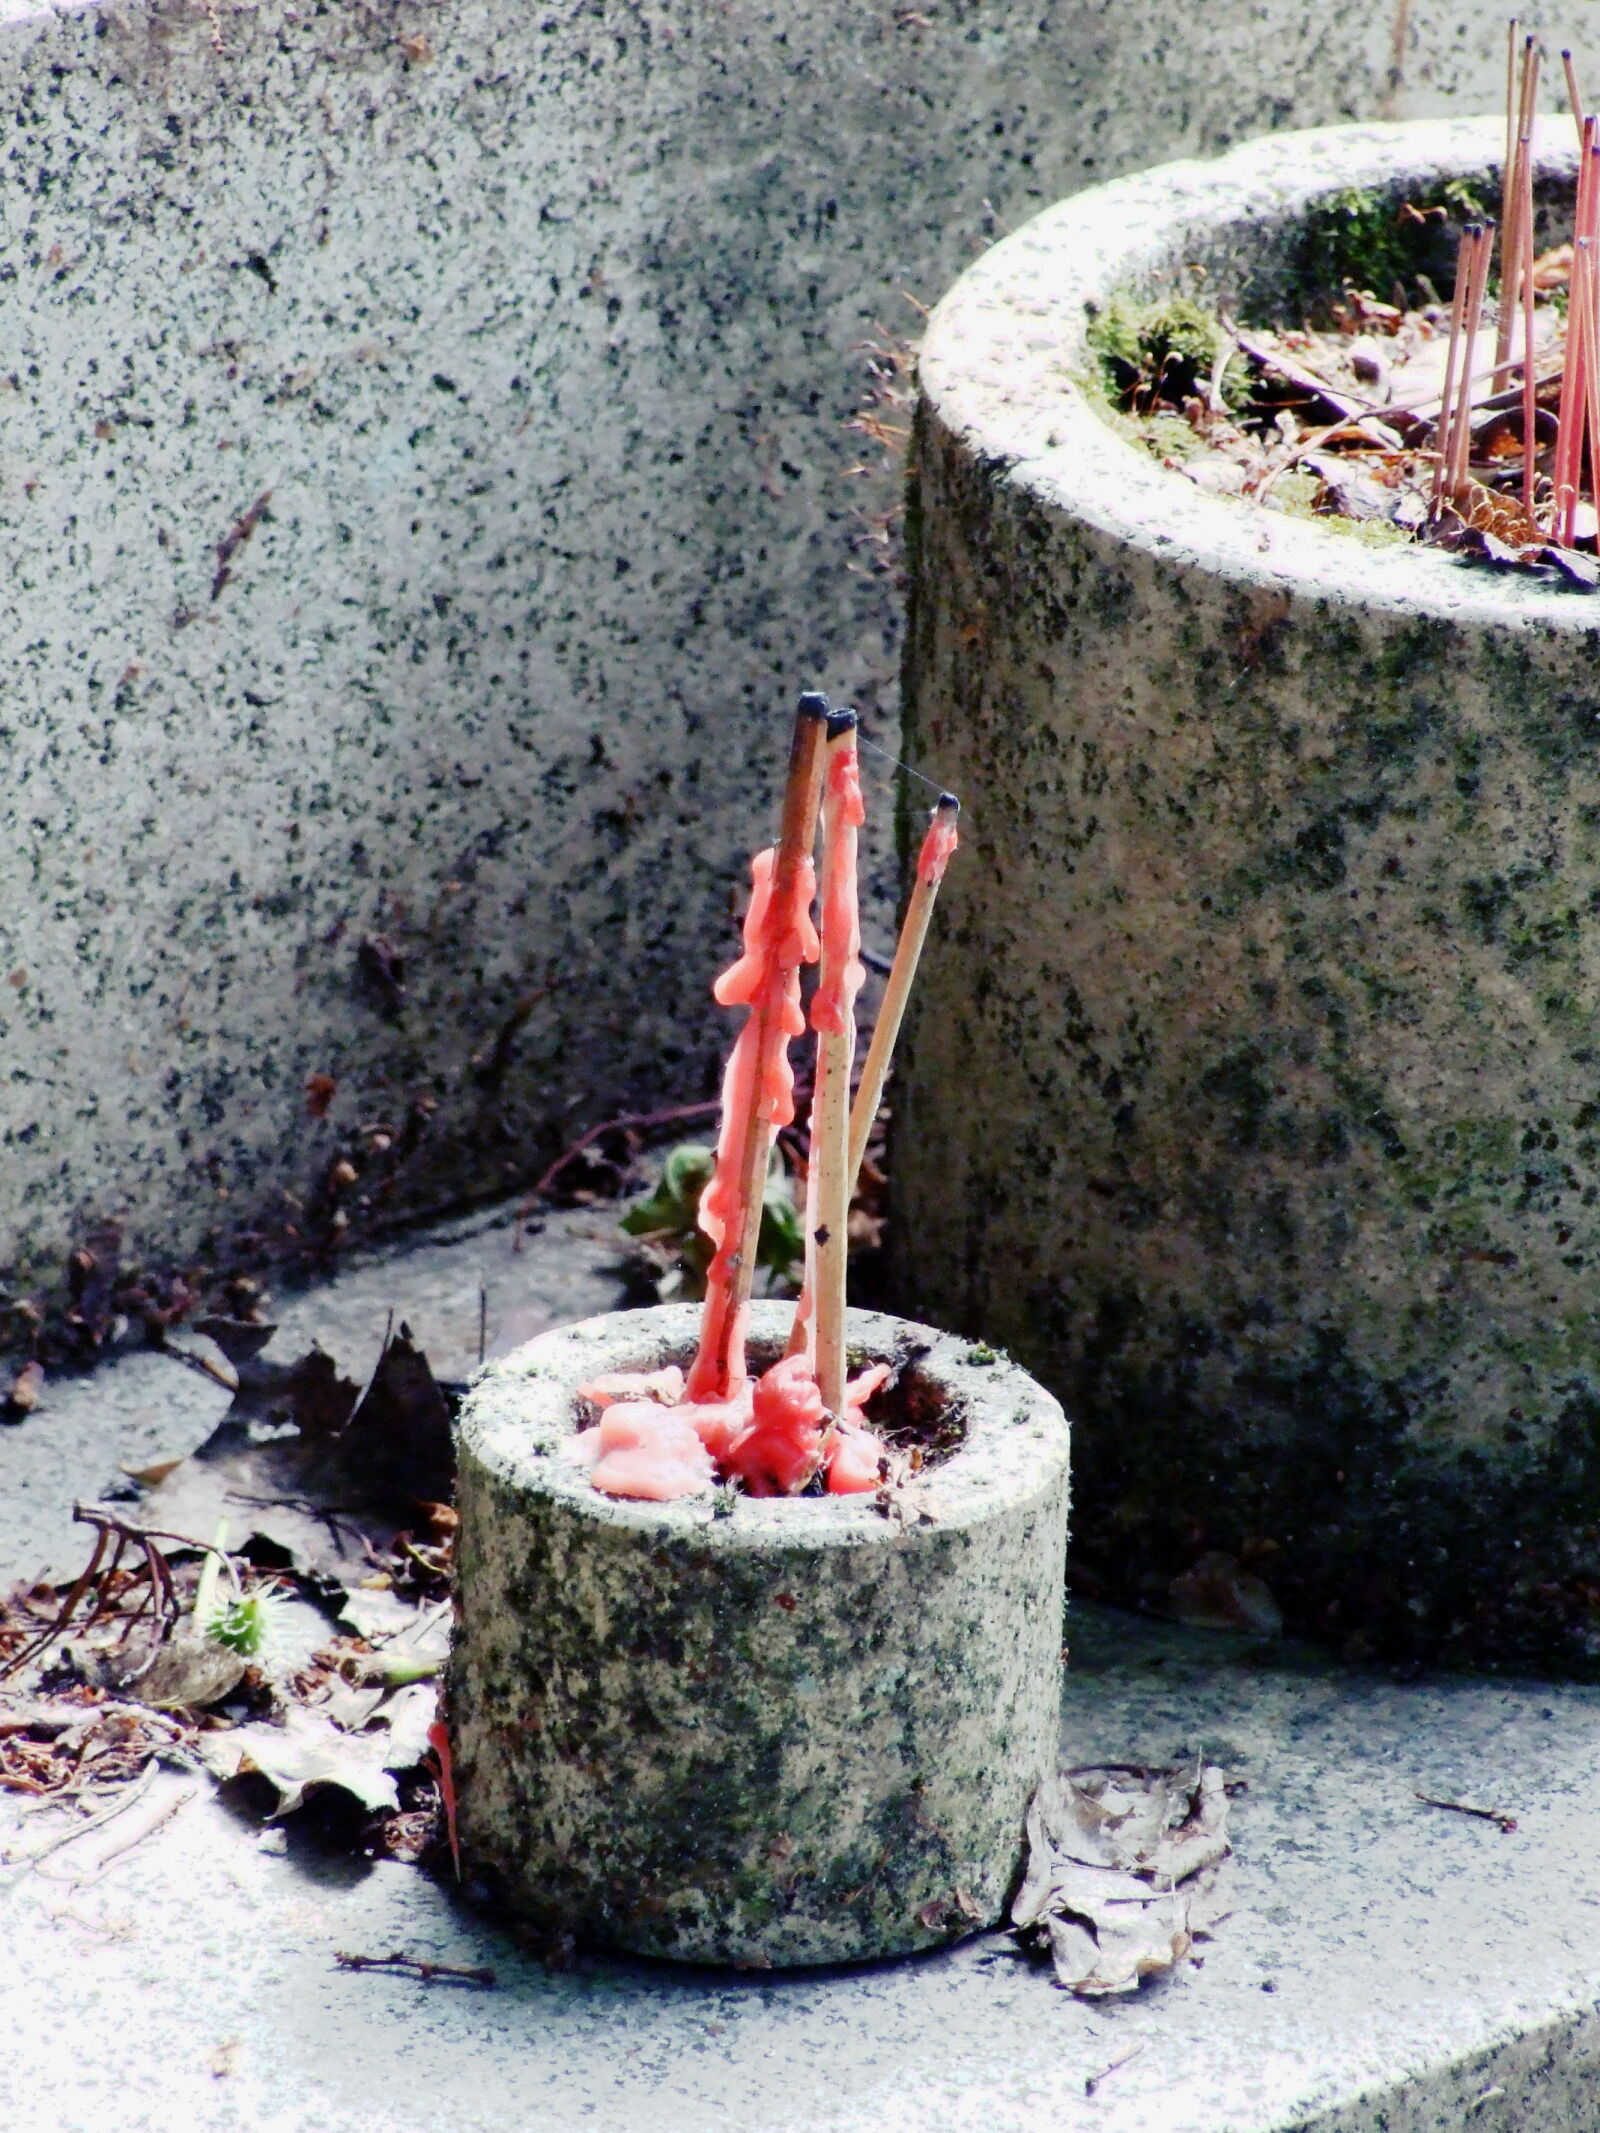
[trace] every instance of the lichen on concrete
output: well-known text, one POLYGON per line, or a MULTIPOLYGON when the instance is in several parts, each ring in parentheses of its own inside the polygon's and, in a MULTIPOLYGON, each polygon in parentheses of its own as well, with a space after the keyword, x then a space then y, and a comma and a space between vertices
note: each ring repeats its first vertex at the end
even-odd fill
MULTIPOLYGON (((465 1862, 506 1908, 545 1933, 644 1954, 759 1966, 844 1961, 935 1946, 1000 1918, 1019 1867, 1025 1805, 1054 1758, 1060 1686, 1068 1434, 1057 1403, 1003 1358, 969 1359, 970 1344, 870 1313, 851 1313, 850 1341, 881 1360, 905 1359, 962 1414, 962 1443, 887 1506, 868 1496, 625 1503, 600 1496, 562 1450, 576 1423, 575 1386, 598 1372, 688 1359, 699 1313, 671 1306, 602 1317, 543 1337, 480 1375, 460 1419, 459 1624, 448 1695, 465 1862)), ((765 1303, 754 1310, 756 1334, 779 1342, 792 1308, 765 1303)))
MULTIPOLYGON (((972 270, 936 315, 924 360, 915 603, 906 679, 913 741, 969 794, 964 864, 948 880, 912 1023, 896 1154, 901 1293, 931 1315, 1003 1338, 1062 1392, 1080 1425, 1077 1545, 1085 1578, 1147 1603, 1206 1548, 1253 1561, 1299 1622, 1349 1647, 1600 1666, 1600 1047, 1600 702, 1593 605, 1425 551, 1366 552, 1311 525, 1201 497, 1104 428, 1070 380, 1088 299, 1202 269, 1221 300, 1281 280, 1310 207, 1351 187, 1392 198, 1426 179, 1482 183, 1496 136, 1474 124, 1304 135, 1123 183, 1042 216, 972 270)), ((1571 169, 1566 136, 1552 128, 1541 151, 1548 194, 1571 169)))

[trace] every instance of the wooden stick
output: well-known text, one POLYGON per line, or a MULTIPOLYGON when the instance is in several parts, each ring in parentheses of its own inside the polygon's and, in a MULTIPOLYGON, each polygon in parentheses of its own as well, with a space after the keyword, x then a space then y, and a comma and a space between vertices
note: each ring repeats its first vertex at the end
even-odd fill
POLYGON ((1516 73, 1516 23, 1514 18, 1508 27, 1506 137, 1502 173, 1501 230, 1501 296, 1496 336, 1496 390, 1501 389, 1507 381, 1503 373, 1508 369, 1518 265, 1518 171, 1524 119, 1527 107, 1532 37, 1523 45, 1520 85, 1516 73))
POLYGON ((858 1181, 868 1142, 882 1099, 904 1013, 928 932, 945 865, 955 844, 954 830, 961 802, 948 792, 938 799, 924 844, 851 1115, 848 1170, 853 1184, 858 1181))
POLYGON ((823 919, 818 998, 833 994, 839 1012, 819 1030, 810 1145, 810 1227, 808 1246, 813 1274, 815 1375, 825 1409, 837 1418, 844 1413, 846 1372, 845 1318, 851 1177, 848 1166, 850 1087, 855 1047, 854 995, 845 966, 854 960, 853 946, 828 924, 827 902, 841 863, 854 869, 855 826, 844 784, 856 756, 856 716, 850 712, 835 712, 828 722, 823 808, 823 919))
POLYGON ((1575 205, 1572 283, 1569 293, 1569 323, 1560 394, 1554 477, 1555 503, 1554 535, 1559 544, 1570 545, 1573 538, 1573 521, 1579 486, 1585 421, 1585 334, 1573 320, 1582 316, 1577 283, 1585 270, 1585 256, 1579 241, 1593 235, 1591 205, 1594 187, 1597 134, 1596 120, 1592 115, 1584 121, 1584 152, 1580 162, 1575 205))
MULTIPOLYGON (((702 1385, 696 1397, 724 1397, 734 1375, 732 1349, 751 1296, 774 1127, 763 1115, 762 1093, 780 1049, 789 1041, 783 1022, 784 984, 767 984, 751 1012, 757 1023, 751 1101, 736 1171, 742 1228, 736 1252, 731 1256, 727 1283, 709 1283, 700 1347, 692 1377, 702 1385)), ((820 797, 828 713, 826 698, 809 693, 800 699, 792 740, 780 833, 775 855, 772 893, 774 909, 784 909, 794 893, 800 868, 812 856, 820 797)))
POLYGON ((1463 328, 1464 337, 1462 371, 1458 386, 1456 417, 1451 440, 1450 492, 1453 496, 1464 489, 1468 478, 1472 409, 1471 380, 1493 245, 1493 225, 1485 225, 1478 231, 1472 261, 1463 328))
MULTIPOLYGON (((850 1119, 847 1173, 852 1196, 858 1185, 866 1149, 882 1099, 898 1035, 946 865, 957 847, 956 824, 961 802, 946 792, 936 804, 918 858, 915 877, 850 1119)), ((814 1163, 808 1176, 807 1219, 807 1272, 786 1352, 791 1355, 810 1349, 814 1298, 813 1256, 810 1239, 817 1225, 814 1197, 816 1172, 814 1163)))
MULTIPOLYGON (((824 765, 824 748, 829 722, 825 698, 810 694, 801 698, 793 735, 773 883, 773 907, 781 909, 792 895, 798 870, 814 851, 824 765)), ((748 1303, 754 1277, 773 1133, 757 1103, 752 1109, 739 1176, 746 1223, 735 1287, 737 1304, 748 1303)), ((760 1062, 767 1062, 786 1040, 774 1006, 753 1010, 764 1019, 758 1048, 760 1062)), ((764 1079, 762 1065, 758 1064, 758 1090, 764 1079)))
POLYGON ((1563 49, 1561 55, 1570 105, 1579 136, 1580 148, 1583 143, 1585 117, 1581 94, 1572 53, 1569 49, 1563 49))
POLYGON ((1522 141, 1519 193, 1519 210, 1522 227, 1521 284, 1523 339, 1523 437, 1524 459, 1523 492, 1525 514, 1531 519, 1534 511, 1537 446, 1537 381, 1535 371, 1535 324, 1536 294, 1533 271, 1535 253, 1532 139, 1534 116, 1530 108, 1522 141))
MULTIPOLYGON (((1583 239, 1580 246, 1587 259, 1581 315, 1575 304, 1569 302, 1569 322, 1580 325, 1583 336, 1585 409, 1591 476, 1591 495, 1600 511, 1600 264, 1594 239, 1583 239)), ((1576 474, 1581 492, 1581 458, 1576 474)))
POLYGON ((1444 381, 1435 433, 1436 460, 1432 492, 1433 507, 1436 512, 1446 492, 1454 424, 1456 377, 1460 358, 1461 336, 1478 224, 1470 224, 1464 229, 1458 246, 1444 381))

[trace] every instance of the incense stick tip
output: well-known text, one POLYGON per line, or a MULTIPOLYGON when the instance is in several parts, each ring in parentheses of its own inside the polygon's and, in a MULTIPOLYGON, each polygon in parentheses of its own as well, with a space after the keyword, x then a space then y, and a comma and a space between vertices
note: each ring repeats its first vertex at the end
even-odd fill
POLYGON ((959 798, 948 792, 941 792, 936 803, 936 810, 951 813, 959 813, 961 805, 959 798))
POLYGON ((797 710, 797 716, 810 719, 824 720, 828 718, 831 709, 828 697, 821 691, 806 691, 800 695, 797 710))
POLYGON ((843 707, 830 711, 827 716, 827 737, 830 742, 837 741, 847 733, 853 732, 858 724, 858 714, 853 708, 843 707))

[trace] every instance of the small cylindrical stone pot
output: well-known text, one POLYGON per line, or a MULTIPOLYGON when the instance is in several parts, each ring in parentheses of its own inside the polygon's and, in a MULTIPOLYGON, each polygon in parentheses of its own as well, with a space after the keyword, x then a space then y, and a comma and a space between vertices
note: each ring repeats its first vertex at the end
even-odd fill
MULTIPOLYGON (((1187 294, 1242 322, 1298 322, 1347 277, 1369 288, 1402 241, 1446 294, 1462 213, 1497 201, 1503 130, 1498 120, 1343 129, 1260 140, 1209 164, 1179 163, 1052 207, 982 257, 935 311, 921 358, 907 748, 965 796, 962 864, 950 869, 904 1042, 893 1241, 903 1291, 943 1322, 1001 1338, 1067 1400, 1076 1422, 1074 1553, 1091 1588, 1160 1607, 1204 1583, 1216 1613, 1246 1573, 1268 1584, 1292 1622, 1351 1650, 1594 1668, 1600 1647, 1600 598, 1419 545, 1370 546, 1344 529, 1211 495, 1116 432, 1087 392, 1089 322, 1114 298, 1187 294)), ((1571 234, 1572 128, 1549 122, 1536 141, 1540 249, 1571 234)))
MULTIPOLYGON (((1003 1356, 899 1319, 850 1313, 851 1361, 903 1359, 915 1402, 961 1432, 958 1446, 895 1495, 625 1502, 600 1495, 562 1446, 581 1422, 575 1388, 598 1373, 689 1361, 699 1325, 696 1308, 671 1306, 606 1316, 545 1334, 479 1374, 460 1419, 459 1623, 446 1694, 465 1869, 533 1928, 593 1946, 701 1963, 772 1967, 884 1957, 927 1948, 1000 1920, 1020 1863, 1026 1803, 1058 1754, 1068 1429, 1058 1403, 1003 1356)), ((755 1305, 752 1354, 779 1353, 793 1307, 755 1305)))

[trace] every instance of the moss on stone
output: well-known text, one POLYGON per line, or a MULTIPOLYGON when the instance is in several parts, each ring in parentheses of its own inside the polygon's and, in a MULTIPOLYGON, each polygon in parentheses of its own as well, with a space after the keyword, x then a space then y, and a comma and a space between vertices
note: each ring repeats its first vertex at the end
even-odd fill
MULTIPOLYGON (((1156 390, 1175 403, 1200 391, 1208 381, 1225 344, 1223 330, 1217 316, 1188 297, 1174 296, 1143 304, 1119 292, 1089 322, 1085 338, 1101 395, 1115 408, 1137 412, 1147 408, 1156 390)), ((1219 386, 1225 403, 1236 410, 1248 404, 1251 392, 1248 367, 1235 355, 1224 366, 1219 386)), ((1147 431, 1144 441, 1156 444, 1147 431)))
POLYGON ((1306 217, 1298 251, 1297 266, 1308 308, 1329 302, 1351 286, 1387 300, 1398 285, 1408 305, 1419 296, 1417 277, 1424 274, 1434 286, 1447 282, 1460 229, 1467 223, 1488 218, 1479 186, 1454 178, 1408 198, 1391 191, 1346 187, 1318 203, 1306 217))

